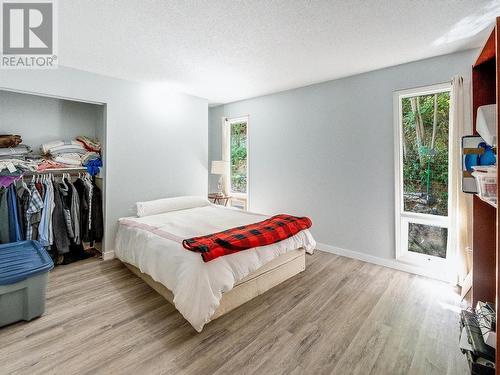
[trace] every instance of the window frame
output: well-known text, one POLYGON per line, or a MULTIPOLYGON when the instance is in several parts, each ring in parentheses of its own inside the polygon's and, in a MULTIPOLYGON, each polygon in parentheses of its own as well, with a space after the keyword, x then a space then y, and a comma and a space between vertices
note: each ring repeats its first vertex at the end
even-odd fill
MULTIPOLYGON (((431 95, 446 92, 450 94, 450 108, 449 127, 452 127, 451 111, 452 97, 451 82, 447 82, 438 84, 395 91, 393 95, 394 123, 394 148, 395 196, 395 258, 399 261, 416 265, 425 266, 431 264, 437 267, 436 270, 443 266, 447 266, 453 257, 451 243, 454 235, 451 223, 451 216, 454 215, 451 202, 452 191, 451 176, 452 158, 448 157, 448 212, 447 216, 409 212, 404 209, 403 149, 402 112, 402 99, 418 96, 431 95), (408 251, 408 229, 409 223, 421 224, 442 227, 447 229, 447 241, 446 258, 445 258, 408 251)), ((448 149, 450 150, 451 139, 449 137, 448 142, 448 149)))
POLYGON ((227 177, 227 190, 229 195, 236 199, 245 201, 245 207, 248 208, 249 204, 249 195, 250 187, 249 180, 250 182, 249 151, 249 136, 250 132, 249 119, 249 115, 239 116, 240 117, 226 118, 224 120, 224 128, 226 140, 226 146, 229 150, 226 150, 229 160, 228 161, 228 169, 226 173, 227 177), (246 174, 247 178, 246 193, 234 192, 232 191, 231 174, 231 127, 233 123, 246 122, 246 141, 247 157, 246 174))

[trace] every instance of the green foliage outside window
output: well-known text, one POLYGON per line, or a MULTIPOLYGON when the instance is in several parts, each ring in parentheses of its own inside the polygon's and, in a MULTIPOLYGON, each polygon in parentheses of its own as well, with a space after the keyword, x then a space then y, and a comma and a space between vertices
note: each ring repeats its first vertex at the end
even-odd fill
POLYGON ((231 188, 232 192, 245 193, 247 192, 247 122, 240 122, 231 124, 231 188))
POLYGON ((449 114, 450 96, 448 91, 434 95, 425 95, 412 98, 402 98, 403 140, 403 163, 404 201, 405 211, 415 212, 446 216, 448 212, 448 149, 449 127, 449 114), (437 102, 437 110, 435 118, 435 98, 437 102))

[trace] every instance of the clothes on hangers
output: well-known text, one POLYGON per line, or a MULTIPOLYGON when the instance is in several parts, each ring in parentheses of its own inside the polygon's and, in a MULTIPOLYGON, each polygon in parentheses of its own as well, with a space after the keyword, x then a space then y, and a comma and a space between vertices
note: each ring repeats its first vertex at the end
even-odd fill
POLYGON ((20 197, 19 196, 16 189, 15 185, 12 185, 13 194, 15 198, 15 202, 17 210, 17 225, 19 229, 19 240, 24 240, 25 236, 23 222, 24 214, 22 210, 20 197))
POLYGON ((12 184, 7 190, 7 194, 9 214, 9 236, 10 242, 16 242, 22 240, 22 236, 20 226, 21 225, 19 221, 17 203, 17 197, 16 190, 12 184))
POLYGON ((26 215, 28 207, 30 197, 31 193, 26 184, 25 184, 23 180, 21 186, 17 190, 18 206, 19 220, 21 224, 21 229, 23 232, 23 238, 26 238, 26 215))
POLYGON ((14 242, 26 239, 38 240, 59 263, 70 263, 76 260, 84 259, 94 254, 84 251, 83 242, 90 243, 101 241, 103 236, 103 221, 102 192, 90 178, 88 174, 78 178, 73 184, 69 175, 55 178, 51 174, 34 176, 28 186, 23 179, 5 188, 0 188, 0 243, 14 242))
POLYGON ((21 178, 20 174, 19 176, 4 176, 0 175, 0 187, 7 187, 11 185, 14 182, 20 179, 21 178))
POLYGON ((66 224, 68 235, 74 244, 80 244, 80 216, 79 197, 75 187, 69 178, 64 175, 60 185, 60 189, 62 196, 64 215, 66 220, 66 224))
POLYGON ((38 230, 39 224, 41 220, 41 214, 44 202, 39 192, 35 186, 35 182, 30 185, 30 192, 31 192, 28 205, 26 212, 26 219, 25 223, 26 227, 26 240, 38 240, 38 230))
POLYGON ((62 193, 59 184, 51 181, 53 190, 54 198, 54 208, 52 216, 52 221, 53 243, 58 254, 64 254, 69 252, 69 238, 67 226, 66 219, 64 212, 62 193))
POLYGON ((9 214, 8 199, 7 197, 8 193, 7 188, 0 188, 0 243, 6 243, 10 242, 9 218, 9 214))
POLYGON ((70 208, 71 200, 70 193, 70 189, 64 175, 59 185, 59 189, 61 196, 63 208, 63 212, 66 225, 66 229, 68 234, 68 237, 73 240, 74 238, 74 233, 71 215, 70 208))
POLYGON ((100 188, 93 182, 93 186, 92 190, 93 194, 91 206, 92 206, 91 215, 90 238, 92 242, 99 242, 102 240, 104 232, 103 214, 102 203, 102 193, 100 188))
POLYGON ((52 246, 54 242, 53 221, 53 213, 55 208, 54 193, 54 189, 51 178, 50 176, 44 176, 42 182, 42 186, 45 192, 44 201, 44 206, 42 212, 42 216, 39 227, 39 240, 42 244, 42 245, 47 247, 52 246))
POLYGON ((74 182, 74 186, 77 191, 79 196, 80 218, 80 231, 81 241, 90 242, 89 237, 90 239, 90 231, 89 222, 91 218, 89 213, 90 211, 90 201, 91 197, 90 194, 90 190, 87 184, 83 178, 79 178, 74 182))
POLYGON ((98 242, 102 240, 104 230, 103 225, 102 194, 101 189, 93 182, 87 178, 80 178, 75 181, 74 185, 80 196, 80 214, 81 223, 80 228, 81 240, 84 242, 98 242))
POLYGON ((72 223, 72 227, 74 235, 74 244, 81 244, 80 223, 81 219, 80 214, 80 201, 78 193, 74 185, 68 180, 67 182, 70 188, 68 194, 70 198, 70 203, 69 201, 71 219, 72 223))

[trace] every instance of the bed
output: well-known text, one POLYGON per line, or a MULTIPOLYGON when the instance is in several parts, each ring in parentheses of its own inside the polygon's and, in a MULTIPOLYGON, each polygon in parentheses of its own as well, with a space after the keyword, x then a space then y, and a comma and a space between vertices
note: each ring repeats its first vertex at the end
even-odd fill
POLYGON ((274 244, 251 249, 218 258, 209 262, 203 262, 201 255, 183 248, 182 239, 218 232, 223 230, 264 220, 267 216, 214 205, 199 197, 179 197, 138 204, 138 217, 120 218, 116 241, 115 254, 128 268, 174 305, 196 331, 201 332, 204 325, 237 307, 304 270, 305 266, 305 252, 313 253, 315 242, 309 230, 304 230, 291 237, 274 244))

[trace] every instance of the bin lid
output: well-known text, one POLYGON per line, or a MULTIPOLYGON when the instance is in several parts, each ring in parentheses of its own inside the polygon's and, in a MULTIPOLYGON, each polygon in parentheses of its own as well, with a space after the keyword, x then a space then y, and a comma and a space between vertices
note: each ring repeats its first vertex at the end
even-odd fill
POLYGON ((46 251, 38 241, 28 240, 4 244, 0 245, 0 285, 4 285, 16 283, 26 279, 31 276, 46 272, 52 269, 54 265, 52 260, 46 251))

